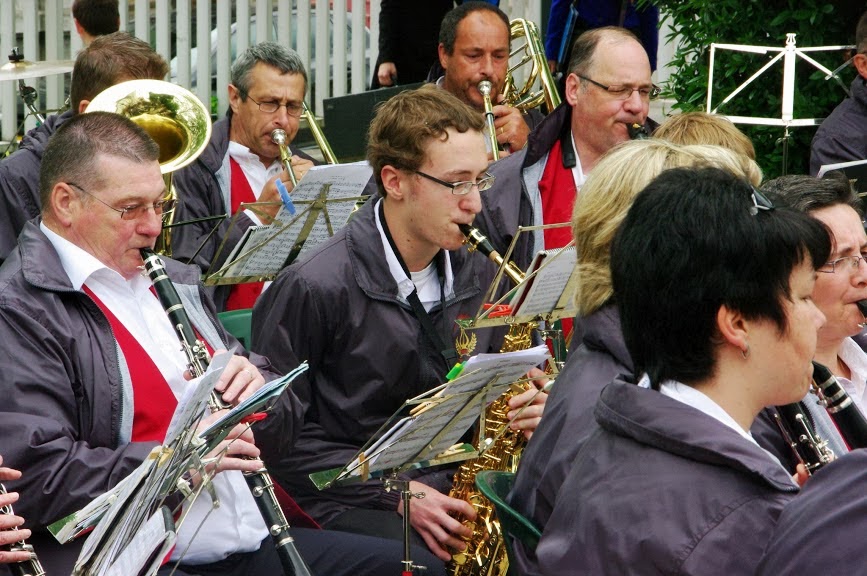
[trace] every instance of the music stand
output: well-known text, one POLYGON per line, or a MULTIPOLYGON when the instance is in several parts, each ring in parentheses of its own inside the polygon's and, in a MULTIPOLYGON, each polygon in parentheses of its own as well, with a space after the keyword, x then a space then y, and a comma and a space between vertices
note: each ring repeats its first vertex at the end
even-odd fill
POLYGON ((404 403, 354 456, 344 467, 309 474, 311 481, 320 490, 336 485, 345 485, 373 478, 383 478, 386 488, 400 490, 404 508, 403 524, 404 534, 404 574, 411 574, 414 566, 410 556, 410 499, 424 496, 409 491, 409 480, 398 475, 409 470, 465 460, 479 455, 493 444, 493 439, 480 438, 480 445, 476 448, 458 441, 477 419, 481 419, 483 429, 485 408, 489 402, 498 397, 513 383, 527 381, 523 377, 532 367, 542 362, 547 355, 547 350, 540 348, 504 354, 476 355, 477 362, 468 361, 464 372, 454 379, 404 403))
MULTIPOLYGON (((775 47, 711 43, 706 112, 716 114, 718 109, 728 103, 757 78, 779 61, 783 60, 783 88, 780 118, 735 116, 723 115, 734 123, 773 126, 782 126, 784 130, 783 142, 783 160, 782 173, 786 175, 789 133, 789 127, 812 126, 820 124, 824 118, 794 119, 793 114, 795 83, 795 65, 799 57, 826 74, 825 79, 835 78, 838 83, 842 83, 837 74, 842 68, 832 71, 806 54, 808 52, 829 51, 851 49, 855 46, 828 46, 804 48, 796 48, 796 34, 788 32, 784 48, 775 47), (714 63, 717 49, 763 54, 770 52, 779 52, 775 56, 727 96, 716 107, 712 108, 714 63)), ((848 95, 848 90, 843 87, 848 95)))
MULTIPOLYGON (((224 250, 230 251, 222 266, 212 264, 203 283, 207 285, 219 285, 268 280, 273 280, 282 268, 292 263, 297 257, 314 248, 329 238, 347 222, 358 203, 366 198, 362 193, 373 172, 366 162, 349 164, 317 166, 308 171, 291 196, 291 201, 281 207, 271 223, 266 225, 249 227, 236 245, 228 247, 229 232, 224 238, 213 261, 218 263, 224 250)), ((262 220, 271 221, 270 215, 262 210, 266 207, 273 207, 276 203, 242 203, 229 225, 230 232, 237 225, 239 216, 245 210, 250 210, 262 220)))
POLYGON ((555 355, 555 368, 560 369, 565 361, 564 354, 566 345, 562 331, 553 327, 557 321, 563 318, 573 318, 578 313, 575 298, 579 276, 576 264, 577 255, 572 241, 562 249, 541 250, 536 254, 521 282, 496 299, 507 266, 521 234, 535 234, 548 229, 566 227, 571 223, 529 226, 519 226, 492 282, 487 290, 482 304, 473 318, 458 320, 458 325, 467 330, 525 324, 535 324, 538 332, 543 338, 551 340, 555 355))

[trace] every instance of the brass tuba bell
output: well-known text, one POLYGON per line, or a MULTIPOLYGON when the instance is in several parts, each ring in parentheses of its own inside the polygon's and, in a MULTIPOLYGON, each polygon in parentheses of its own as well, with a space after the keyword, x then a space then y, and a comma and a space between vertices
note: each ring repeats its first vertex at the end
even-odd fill
MULTIPOLYGON (((178 199, 177 193, 171 182, 172 172, 190 164, 198 157, 209 143, 211 135, 211 124, 210 113, 203 103, 191 92, 179 86, 165 81, 140 79, 116 84, 97 95, 88 105, 85 112, 103 111, 116 113, 128 118, 144 129, 160 148, 159 163, 166 185, 166 199, 178 199)), ((174 210, 163 214, 163 229, 155 249, 158 254, 171 255, 171 228, 174 223, 174 210)))

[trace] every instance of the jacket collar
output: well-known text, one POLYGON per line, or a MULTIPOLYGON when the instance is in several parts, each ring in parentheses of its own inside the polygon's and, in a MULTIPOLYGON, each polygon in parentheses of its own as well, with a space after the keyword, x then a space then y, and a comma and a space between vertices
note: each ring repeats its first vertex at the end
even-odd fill
POLYGON ((665 396, 656 391, 642 388, 618 378, 602 391, 595 410, 595 417, 600 426, 608 431, 646 445, 689 459, 709 464, 733 468, 757 477, 775 489, 795 493, 798 489, 782 465, 773 461, 765 451, 742 438, 734 431, 697 410, 665 396))
POLYGON ((547 155, 554 144, 559 138, 564 126, 570 124, 572 107, 565 100, 537 126, 528 137, 527 150, 522 167, 530 166, 536 163, 547 155))
MULTIPOLYGON (((399 302, 399 291, 387 263, 380 235, 376 226, 374 208, 378 197, 371 197, 355 214, 347 225, 345 235, 348 255, 355 279, 359 287, 371 298, 399 302)), ((454 279, 454 297, 448 301, 459 301, 474 296, 481 290, 477 267, 468 259, 469 255, 465 248, 449 252, 454 279)))
POLYGON ((583 343, 590 349, 605 351, 613 356, 618 363, 632 371, 633 363, 625 344, 620 323, 619 312, 615 304, 610 303, 585 317, 578 318, 576 322, 583 330, 583 343))

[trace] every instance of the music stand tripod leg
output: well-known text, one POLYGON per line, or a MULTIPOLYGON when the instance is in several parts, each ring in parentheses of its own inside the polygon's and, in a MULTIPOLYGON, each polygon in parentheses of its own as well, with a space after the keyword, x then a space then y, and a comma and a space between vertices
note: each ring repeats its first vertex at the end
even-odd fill
POLYGON ((400 490, 401 498, 403 505, 404 556, 404 558, 401 563, 403 565, 402 576, 413 576, 416 569, 421 570, 426 570, 426 566, 415 565, 411 558, 411 536, 410 503, 412 498, 416 498, 420 499, 425 497, 425 492, 412 493, 409 487, 409 480, 398 479, 396 475, 384 479, 386 490, 396 489, 400 490))

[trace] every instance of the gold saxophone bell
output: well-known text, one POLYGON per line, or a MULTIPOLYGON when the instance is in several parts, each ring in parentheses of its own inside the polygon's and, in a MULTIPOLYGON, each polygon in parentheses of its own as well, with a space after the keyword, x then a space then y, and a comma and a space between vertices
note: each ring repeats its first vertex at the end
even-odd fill
MULTIPOLYGON (((160 148, 159 158, 160 168, 166 184, 166 199, 178 200, 178 195, 171 181, 171 173, 190 164, 202 153, 210 141, 211 131, 210 113, 201 101, 191 92, 177 85, 164 81, 143 79, 124 82, 110 87, 99 94, 89 103, 85 112, 103 111, 116 113, 128 118, 144 129, 160 148)), ((171 256, 171 229, 175 215, 172 211, 163 214, 163 230, 157 241, 155 251, 160 254, 171 256)))
POLYGON ((508 105, 518 108, 523 112, 544 105, 548 114, 560 105, 560 97, 546 60, 544 49, 537 27, 533 22, 521 18, 510 21, 510 37, 512 41, 516 40, 522 37, 526 39, 526 43, 522 46, 511 51, 510 58, 521 55, 521 59, 515 65, 510 67, 504 89, 505 100, 508 105), (532 66, 523 85, 519 88, 515 85, 514 75, 518 68, 528 63, 532 66), (541 89, 534 91, 534 86, 538 80, 541 89))
POLYGON ((492 108, 492 99, 491 95, 492 89, 492 84, 489 80, 484 80, 479 83, 477 87, 483 98, 485 115, 487 136, 489 140, 494 161, 499 160, 499 145, 497 138, 496 129, 494 125, 494 114, 492 108))

